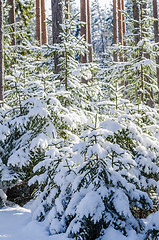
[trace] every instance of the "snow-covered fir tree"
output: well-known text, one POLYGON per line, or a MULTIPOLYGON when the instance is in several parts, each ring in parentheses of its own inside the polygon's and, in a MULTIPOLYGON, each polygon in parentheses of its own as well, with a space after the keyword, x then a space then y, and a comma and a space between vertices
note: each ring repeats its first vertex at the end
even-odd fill
MULTIPOLYGON (((94 51, 100 58, 101 67, 94 64, 80 64, 79 56, 86 53, 88 46, 82 37, 77 34, 80 24, 79 17, 70 1, 70 13, 64 8, 64 21, 61 25, 61 43, 52 45, 37 46, 27 32, 32 28, 28 25, 29 17, 33 15, 34 4, 29 1, 18 0, 17 4, 18 14, 23 21, 22 27, 17 30, 18 44, 12 47, 8 27, 5 28, 5 102, 4 107, 0 109, 0 208, 7 204, 6 197, 6 192, 10 201, 9 189, 17 188, 20 195, 14 198, 15 203, 23 204, 33 198, 31 204, 33 220, 43 221, 45 228, 54 239, 58 238, 84 240, 97 240, 107 239, 107 230, 110 230, 125 239, 131 235, 142 239, 157 240, 159 235, 158 215, 159 173, 159 116, 158 109, 147 106, 153 88, 153 100, 156 101, 157 88, 154 62, 159 47, 153 42, 152 21, 149 12, 150 6, 143 10, 140 25, 140 40, 136 45, 134 39, 134 22, 128 26, 128 33, 126 37, 127 46, 112 46, 112 51, 116 50, 119 56, 123 55, 127 61, 115 63, 110 61, 113 55, 108 53, 108 58, 103 58, 101 53, 105 51, 101 42, 107 44, 105 37, 110 33, 112 19, 110 14, 100 9, 97 1, 93 2, 92 17, 94 51), (59 55, 60 71, 58 75, 54 73, 53 55, 56 51, 59 55), (81 84, 81 78, 88 80, 88 84, 81 84), (25 20, 24 11, 29 12, 25 20), (96 15, 97 10, 102 16, 96 15)), ((128 16, 133 17, 132 9, 126 9, 128 16)), ((142 9, 144 2, 143 0, 139 2, 142 9)), ((9 11, 6 4, 5 12, 9 11)), ((126 6, 130 6, 129 0, 126 6)))

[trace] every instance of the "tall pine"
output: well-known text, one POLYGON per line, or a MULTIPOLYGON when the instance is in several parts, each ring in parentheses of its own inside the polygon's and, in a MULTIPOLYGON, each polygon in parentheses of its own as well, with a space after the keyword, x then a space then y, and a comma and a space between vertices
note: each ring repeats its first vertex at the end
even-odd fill
POLYGON ((38 42, 40 46, 41 44, 41 0, 36 0, 36 39, 38 42))
MULTIPOLYGON (((52 30, 53 44, 59 44, 61 41, 60 32, 61 34, 61 26, 60 26, 63 22, 63 14, 62 1, 60 0, 53 0, 51 1, 52 15, 52 30)), ((59 61, 59 56, 57 52, 55 52, 54 55, 54 70, 55 74, 58 74, 60 72, 59 61)))
POLYGON ((41 26, 42 30, 41 28, 42 32, 42 44, 46 44, 48 42, 47 33, 46 17, 45 2, 45 0, 41 0, 41 26))
POLYGON ((11 25, 10 28, 12 35, 11 33, 12 41, 12 45, 16 45, 16 34, 15 36, 16 31, 15 14, 15 0, 8 0, 9 6, 10 7, 9 12, 9 24, 11 25))

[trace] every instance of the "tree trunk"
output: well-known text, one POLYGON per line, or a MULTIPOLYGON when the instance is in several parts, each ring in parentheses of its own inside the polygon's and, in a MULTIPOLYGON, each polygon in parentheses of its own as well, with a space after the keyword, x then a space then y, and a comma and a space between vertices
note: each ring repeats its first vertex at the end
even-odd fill
MULTIPOLYGON (((159 31, 158 16, 158 7, 157 0, 153 0, 153 16, 155 20, 154 21, 154 31, 155 39, 155 43, 158 43, 159 41, 159 31)), ((157 78, 157 82, 158 88, 159 90, 159 67, 156 67, 157 78)), ((158 64, 159 66, 159 56, 156 56, 156 64, 158 64)), ((159 103, 159 91, 158 93, 158 105, 159 103)))
MULTIPOLYGON (((83 22, 86 24, 82 26, 81 27, 81 36, 85 36, 84 37, 87 43, 87 9, 86 0, 80 0, 80 18, 81 22, 83 22)), ((81 63, 87 63, 87 54, 83 55, 81 55, 81 63)))
POLYGON ((9 12, 9 24, 11 25, 10 30, 11 28, 12 45, 16 45, 16 33, 15 18, 15 0, 8 0, 8 3, 10 7, 9 12))
POLYGON ((4 102, 4 57, 3 42, 3 0, 0 0, 0 105, 3 106, 4 102))
POLYGON ((42 42, 41 39, 41 27, 42 29, 41 24, 41 0, 36 0, 36 39, 39 43, 40 46, 42 42))
POLYGON ((126 28, 125 17, 124 10, 125 12, 124 0, 120 0, 123 2, 121 2, 122 10, 122 23, 123 37, 123 45, 126 46, 126 43, 124 38, 126 33, 126 28))
POLYGON ((47 32, 46 17, 45 4, 45 0, 41 0, 41 19, 42 33, 42 44, 47 44, 48 42, 47 32))
MULTIPOLYGON (((88 29, 88 44, 91 44, 92 46, 92 41, 91 28, 91 23, 90 8, 90 0, 87 0, 87 15, 88 29)), ((92 62, 93 60, 92 51, 92 47, 91 45, 89 48, 89 62, 92 62)))
MULTIPOLYGON (((116 0, 113 0, 113 44, 117 44, 117 4, 116 0)), ((117 55, 114 51, 114 61, 117 62, 117 55)))
MULTIPOLYGON (((122 0, 122 18, 123 32, 123 45, 126 46, 126 39, 125 38, 126 34, 126 30, 125 15, 125 9, 124 0, 122 0)), ((125 51, 124 54, 124 61, 127 62, 127 59, 125 51)), ((125 82, 125 85, 127 85, 127 82, 125 82)))
POLYGON ((138 4, 136 0, 133 0, 133 11, 134 25, 134 35, 135 45, 137 45, 140 40, 140 32, 139 17, 139 8, 138 4))
MULTIPOLYGON (((60 38, 61 29, 60 24, 64 23, 63 22, 63 18, 62 1, 60 0, 53 0, 51 1, 52 13, 52 32, 53 40, 53 44, 57 44, 61 42, 61 36, 60 38)), ((60 72, 59 61, 59 57, 60 57, 58 53, 55 53, 54 56, 54 68, 55 74, 58 74, 60 72)))
POLYGON ((119 41, 121 44, 122 46, 123 44, 123 31, 122 16, 122 12, 121 14, 122 8, 122 4, 121 0, 118 0, 118 23, 119 37, 119 41))

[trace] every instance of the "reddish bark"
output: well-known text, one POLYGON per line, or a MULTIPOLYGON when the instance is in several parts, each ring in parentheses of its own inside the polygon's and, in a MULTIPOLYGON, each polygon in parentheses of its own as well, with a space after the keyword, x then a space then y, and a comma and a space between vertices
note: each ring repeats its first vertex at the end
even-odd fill
MULTIPOLYGON (((115 0, 113 0, 113 44, 117 44, 117 1, 115 0)), ((117 62, 117 55, 118 54, 114 53, 114 61, 117 62)))
POLYGON ((16 45, 16 33, 15 18, 15 0, 8 0, 8 3, 10 7, 9 12, 9 24, 12 26, 10 27, 12 34, 11 33, 12 40, 12 45, 16 45))
POLYGON ((36 39, 39 43, 39 45, 41 45, 41 41, 42 43, 41 38, 41 0, 36 0, 36 39))
POLYGON ((46 15, 45 4, 45 0, 41 0, 41 19, 42 33, 42 44, 47 44, 48 42, 47 28, 46 21, 46 15))

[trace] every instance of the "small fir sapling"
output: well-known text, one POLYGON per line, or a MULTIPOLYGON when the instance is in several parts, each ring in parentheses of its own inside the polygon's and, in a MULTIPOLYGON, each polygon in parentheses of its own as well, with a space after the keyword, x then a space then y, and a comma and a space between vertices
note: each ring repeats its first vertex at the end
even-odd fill
MULTIPOLYGON (((155 151, 147 146, 149 142, 154 145, 154 149, 158 146, 150 140, 148 136, 140 137, 142 130, 132 124, 129 128, 111 119, 105 121, 90 127, 81 134, 81 139, 73 148, 74 154, 70 148, 66 149, 65 157, 52 156, 51 170, 49 185, 47 185, 35 202, 35 206, 34 217, 41 219, 46 218, 50 225, 50 231, 52 234, 65 233, 69 237, 75 237, 78 239, 95 239, 101 235, 104 229, 111 226, 120 231, 126 236, 128 231, 133 228, 139 233, 144 226, 144 222, 134 215, 134 209, 139 209, 143 210, 152 208, 152 201, 147 193, 147 188, 157 185, 155 179, 149 179, 149 174, 158 172, 158 168, 155 163, 150 162, 150 157, 155 156, 155 151), (36 209, 37 203, 39 206, 37 211, 36 209), (146 157, 149 161, 145 162, 146 157), (144 147, 144 139, 146 141, 144 147), (57 158, 62 159, 56 161, 57 158), (142 161, 142 167, 140 164, 142 161), (65 178, 65 184, 63 181, 65 178)), ((42 179, 39 174, 33 181, 42 179)), ((52 151, 59 154, 58 150, 52 151)), ((48 169, 47 161, 44 161, 48 169)), ((49 174, 41 176, 49 176, 49 174)))

